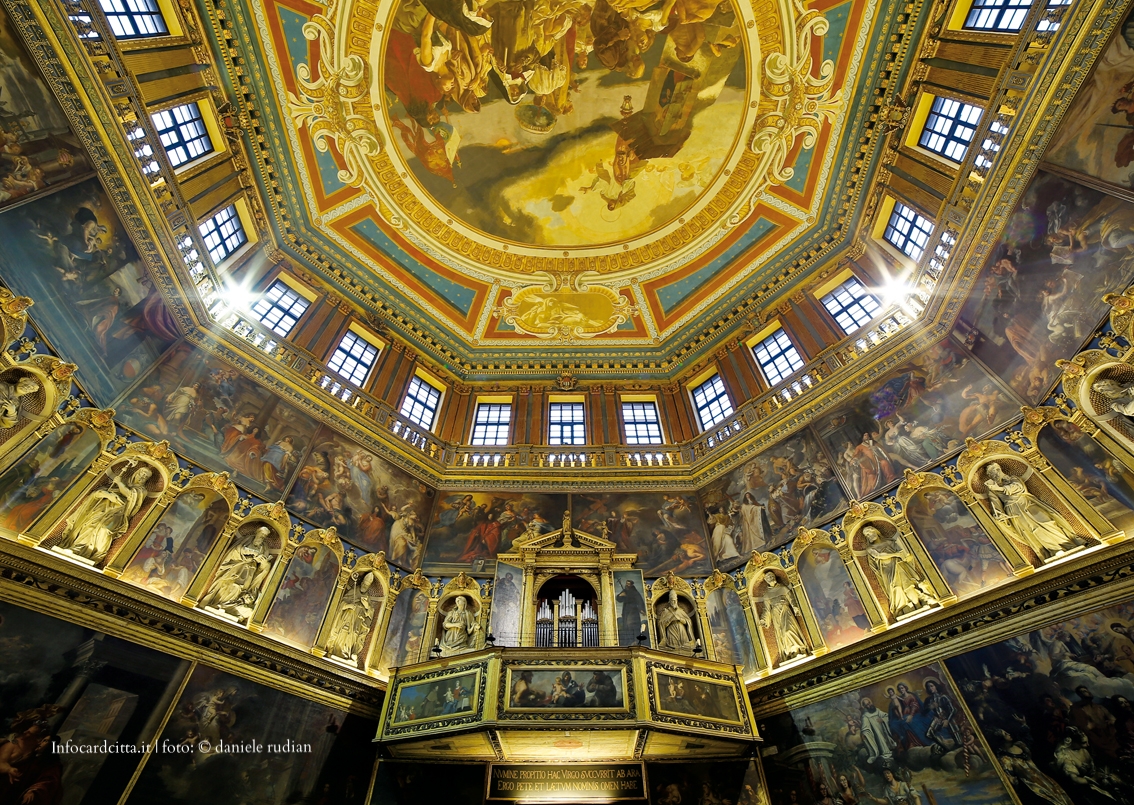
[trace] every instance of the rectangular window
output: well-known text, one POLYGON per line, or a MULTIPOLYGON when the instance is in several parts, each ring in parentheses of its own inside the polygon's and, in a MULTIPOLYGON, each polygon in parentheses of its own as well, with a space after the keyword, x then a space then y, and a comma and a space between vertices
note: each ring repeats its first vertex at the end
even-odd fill
POLYGON ((706 430, 723 420, 734 412, 733 407, 721 378, 718 373, 691 390, 694 404, 702 430, 706 430))
POLYGON ((100 0, 100 4, 106 16, 111 29, 117 39, 133 39, 164 35, 168 35, 168 29, 156 0, 100 0))
POLYGON ((199 228, 214 266, 218 266, 248 241, 235 205, 229 205, 201 224, 199 228))
POLYGON ((662 444, 663 442, 657 406, 655 402, 643 401, 639 402, 622 402, 624 437, 627 445, 662 444))
POLYGON ((162 144, 173 167, 176 168, 215 150, 203 121, 198 103, 192 102, 154 113, 152 118, 162 144))
POLYGON ((933 224, 923 216, 901 203, 896 203, 886 226, 884 236, 887 241, 916 262, 921 259, 933 230, 933 224))
POLYGON ((549 412, 549 424, 548 445, 586 445, 584 402, 551 402, 549 412))
POLYGON ((856 277, 851 277, 821 298, 821 302, 846 334, 850 334, 866 324, 881 312, 881 305, 877 298, 867 292, 865 287, 856 277))
POLYGON ((309 307, 310 302, 281 280, 276 280, 252 307, 252 312, 260 322, 282 337, 287 337, 294 328, 300 318, 309 307))
POLYGON ((919 145, 958 163, 962 162, 966 151, 974 136, 983 110, 978 106, 946 97, 935 97, 919 140, 919 145))
POLYGON ((503 403, 478 403, 476 410, 471 440, 471 445, 508 445, 510 438, 510 425, 511 405, 503 403))
POLYGON ((400 410, 400 414, 415 423, 428 430, 432 430, 441 398, 441 392, 418 376, 414 376, 411 380, 400 410))
POLYGON ((356 332, 347 330, 328 363, 329 369, 357 386, 362 386, 374 365, 378 355, 379 349, 356 332))
POLYGON ((804 362, 782 326, 753 347, 753 354, 769 385, 773 386, 804 366, 804 362))
POLYGON ((963 27, 970 30, 1002 32, 1019 32, 1032 5, 1032 0, 973 0, 963 27))

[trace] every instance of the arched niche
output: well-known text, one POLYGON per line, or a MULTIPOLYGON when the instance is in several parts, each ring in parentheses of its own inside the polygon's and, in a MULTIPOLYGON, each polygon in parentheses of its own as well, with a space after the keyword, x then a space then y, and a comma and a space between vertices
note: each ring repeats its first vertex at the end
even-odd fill
POLYGON ((696 599, 689 583, 671 572, 653 582, 650 588, 650 605, 655 631, 655 648, 661 651, 690 656, 697 654, 704 657, 703 632, 696 599))
POLYGON ((209 473, 195 475, 176 496, 154 525, 145 533, 138 532, 107 566, 106 572, 174 601, 180 600, 227 527, 239 493, 226 473, 209 473))
POLYGON ((913 616, 956 599, 921 544, 906 533, 899 522, 890 517, 880 505, 873 503, 855 503, 843 518, 842 528, 872 593, 891 623, 913 616))
POLYGON ((290 519, 281 503, 256 505, 240 522, 232 524, 206 560, 182 602, 201 609, 223 619, 246 625, 258 614, 265 591, 273 580, 273 572, 288 540, 290 519))
POLYGON ((453 656, 469 652, 483 647, 485 634, 482 619, 484 611, 480 587, 476 581, 462 572, 445 585, 438 600, 432 633, 434 638, 430 651, 438 650, 441 656, 453 656))
POLYGON ((362 555, 352 564, 345 562, 314 651, 333 661, 365 672, 378 660, 377 639, 382 632, 388 611, 390 572, 383 552, 362 555))
POLYGON ((595 579, 584 575, 568 573, 543 574, 536 579, 534 645, 538 647, 596 647, 600 646, 599 591, 595 579))
POLYGON ((23 362, 11 362, 9 353, 0 351, 0 392, 0 468, 6 467, 43 435, 40 430, 45 423, 59 422, 55 414, 61 402, 69 393, 76 366, 50 356, 35 355, 23 362))
POLYGON ((792 552, 803 592, 815 616, 819 632, 827 648, 831 650, 855 643, 885 626, 886 620, 868 590, 861 569, 853 560, 846 562, 850 554, 848 544, 835 545, 828 531, 801 529, 792 546, 792 552))
POLYGON ((342 566, 344 550, 334 527, 327 529, 318 529, 307 532, 298 544, 289 542, 280 559, 281 571, 274 587, 269 585, 264 596, 273 596, 263 620, 263 633, 267 635, 306 649, 313 646, 335 591, 342 566))
POLYGON ((31 530, 42 533, 38 541, 40 547, 91 567, 101 567, 116 554, 136 531, 145 532, 161 512, 160 501, 164 492, 171 487, 171 477, 179 467, 167 443, 130 443, 118 457, 103 453, 87 473, 94 479, 58 519, 46 517, 31 530))
POLYGON ((908 473, 896 494, 906 520, 954 595, 960 600, 1013 579, 1017 571, 1027 566, 1021 555, 1000 538, 1000 546, 970 507, 940 476, 930 473, 908 473))
POLYGON ((70 418, 52 429, 23 455, 20 460, 0 473, 0 528, 14 536, 25 535, 45 511, 61 500, 88 470, 114 437, 113 412, 87 408, 79 410, 70 418))
POLYGON ((755 554, 745 569, 746 582, 762 644, 765 650, 768 667, 773 669, 800 661, 813 654, 826 652, 813 613, 802 592, 801 581, 794 567, 788 568, 784 566, 779 556, 771 553, 755 554))
POLYGON ((975 497, 991 516, 996 525, 1011 541, 1028 562, 1037 567, 1088 546, 1098 544, 1097 533, 1088 522, 1032 465, 1026 457, 1012 451, 1004 442, 971 442, 958 458, 957 466, 975 497))
POLYGON ((704 583, 707 630, 710 658, 720 662, 741 666, 744 679, 757 678, 762 667, 758 660, 748 610, 738 595, 733 577, 719 571, 715 571, 704 583))
POLYGON ((380 678, 388 678, 392 669, 421 661, 430 643, 425 636, 432 602, 430 581, 418 569, 414 573, 391 582, 389 607, 390 613, 382 639, 382 646, 377 663, 372 663, 370 667, 375 668, 380 678))

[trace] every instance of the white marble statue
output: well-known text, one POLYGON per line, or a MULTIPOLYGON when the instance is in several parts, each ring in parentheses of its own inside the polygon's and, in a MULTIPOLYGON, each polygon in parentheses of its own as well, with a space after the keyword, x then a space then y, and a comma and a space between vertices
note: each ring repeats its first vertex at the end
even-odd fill
POLYGON ((129 467, 110 477, 108 486, 91 493, 70 518, 59 547, 67 552, 97 564, 106 558, 115 540, 125 534, 133 517, 140 511, 148 495, 147 485, 153 473, 151 468, 143 466, 133 470, 128 479, 124 479, 129 467))
POLYGON ((764 611, 761 618, 761 626, 772 629, 780 655, 780 661, 784 662, 808 653, 807 642, 800 621, 802 614, 794 595, 788 587, 781 585, 777 576, 772 570, 766 570, 763 575, 766 586, 762 599, 764 611))
POLYGON ((936 604, 937 600, 928 581, 916 563, 913 554, 896 533, 887 538, 875 526, 867 526, 862 530, 867 542, 867 554, 869 563, 882 585, 889 601, 891 613, 896 616, 908 614, 936 604))
POLYGON ((1060 556, 1081 543, 1070 524, 1056 509, 1029 492, 1024 481, 1005 472, 998 462, 987 464, 985 483, 994 517, 1003 528, 1033 550, 1041 560, 1060 556))

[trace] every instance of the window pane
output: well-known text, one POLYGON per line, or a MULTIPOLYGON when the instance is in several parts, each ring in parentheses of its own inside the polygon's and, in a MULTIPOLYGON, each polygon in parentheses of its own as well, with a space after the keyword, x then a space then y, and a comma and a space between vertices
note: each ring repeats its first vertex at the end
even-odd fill
POLYGON ((802 357, 798 353, 784 329, 780 328, 752 348, 756 360, 764 374, 769 385, 775 385, 789 375, 802 368, 804 364, 802 357))
POLYGON ((271 329, 282 337, 288 336, 310 304, 308 300, 300 295, 293 289, 281 280, 276 280, 267 291, 252 307, 252 312, 260 322, 271 329))
POLYGON ((354 332, 348 331, 344 336, 328 363, 328 368, 356 385, 361 386, 375 363, 379 349, 354 332))
POLYGON ((214 149, 201 115, 199 105, 194 102, 154 113, 152 118, 162 144, 171 163, 175 168, 209 153, 214 149))
POLYGON ((511 404, 480 403, 477 407, 471 441, 472 445, 505 445, 509 444, 511 404))
POLYGON ((884 233, 885 239, 916 262, 922 257, 933 231, 933 224, 927 219, 904 204, 896 203, 884 233))
POLYGON ((553 445, 582 445, 586 443, 584 403, 551 403, 549 410, 549 427, 548 444, 553 445))
POLYGON ((963 27, 973 30, 1008 32, 1016 32, 1020 30, 1032 4, 1030 0, 974 0, 963 27))
POLYGON ((416 376, 412 378, 400 410, 400 414, 428 430, 432 428, 441 397, 441 391, 416 376))
POLYGON ((625 442, 629 445, 652 444, 662 444, 663 440, 657 408, 655 402, 623 402, 622 406, 625 442))
POLYGON ((877 298, 867 292, 865 287, 857 278, 851 277, 821 299, 822 303, 846 334, 850 334, 866 324, 881 312, 881 305, 877 298))
POLYGON ((200 225, 199 229, 214 266, 219 265, 241 247, 247 239, 234 204, 230 205, 200 225))
POLYGON ((130 39, 164 35, 168 34, 168 29, 156 0, 100 0, 100 4, 106 16, 114 36, 119 39, 130 39))
POLYGON ((958 163, 963 161, 965 153, 974 136, 983 110, 977 106, 946 97, 936 97, 919 140, 919 145, 958 163))
POLYGON ((706 430, 732 414, 734 410, 723 383, 719 375, 715 375, 693 390, 693 397, 694 403, 702 429, 706 430))

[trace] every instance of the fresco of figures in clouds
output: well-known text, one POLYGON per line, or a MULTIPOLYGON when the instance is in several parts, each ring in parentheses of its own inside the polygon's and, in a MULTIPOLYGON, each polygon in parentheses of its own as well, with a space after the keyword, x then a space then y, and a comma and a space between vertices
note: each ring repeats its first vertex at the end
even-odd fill
POLYGON ((1134 602, 1127 602, 1039 629, 945 661, 971 712, 1022 802, 1087 805, 1112 805, 1134 801, 1134 623, 1134 602))
POLYGON ((700 498, 706 514, 713 558, 719 570, 731 570, 748 561, 753 551, 767 551, 782 545, 794 537, 799 527, 810 527, 846 508, 847 497, 817 439, 810 430, 803 430, 773 446, 739 468, 700 491, 700 498))
POLYGON ((108 406, 180 336, 178 328, 99 181, 93 178, 0 214, 0 278, 14 293, 31 297, 36 303, 30 315, 52 344, 64 350, 68 360, 80 366, 78 377, 99 404, 108 406))
POLYGON ((837 469, 850 496, 860 501, 900 479, 906 467, 915 471, 927 466, 944 454, 963 445, 966 437, 978 438, 1019 414, 1019 402, 961 348, 950 340, 944 340, 872 384, 872 390, 852 399, 850 403, 818 419, 817 430, 831 455, 835 457, 837 469))
POLYGON ((287 499, 287 506, 292 513, 324 528, 334 526, 342 538, 370 552, 386 551, 388 560, 406 569, 415 569, 420 562, 424 535, 435 492, 401 469, 389 463, 358 443, 323 426, 312 441, 312 445, 287 499))
POLYGON ((1134 189, 1134 66, 1134 18, 1128 18, 1115 33, 1109 45, 1096 62, 1091 76, 1080 88, 1045 154, 1046 161, 1127 189, 1134 189))
POLYGON ((1134 204, 1041 170, 1031 181, 963 306, 956 330, 975 354, 1031 405, 1044 399, 1057 378, 1056 360, 1069 358, 1089 339, 1108 308, 1101 297, 1126 287, 1134 273, 1134 204))
POLYGON ((757 726, 764 741, 761 752, 772 805, 828 805, 832 803, 878 803, 882 805, 1010 805, 1013 801, 990 758, 983 750, 940 665, 930 664, 805 707, 768 718, 757 726))
POLYGON ((599 494, 571 494, 572 518, 574 526, 590 534, 601 535, 605 524, 608 538, 617 544, 619 551, 638 554, 636 566, 648 577, 658 577, 671 571, 680 575, 702 575, 711 572, 712 568, 699 505, 695 495, 679 493, 632 492, 599 494))
POLYGON ((45 83, 40 72, 21 42, 10 17, 0 8, 0 210, 51 191, 54 186, 62 184, 91 171, 91 165, 82 146, 72 131, 61 107, 45 83))

